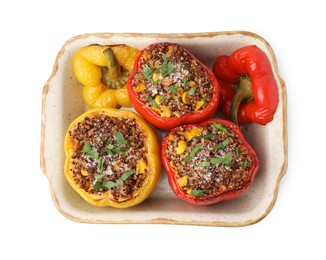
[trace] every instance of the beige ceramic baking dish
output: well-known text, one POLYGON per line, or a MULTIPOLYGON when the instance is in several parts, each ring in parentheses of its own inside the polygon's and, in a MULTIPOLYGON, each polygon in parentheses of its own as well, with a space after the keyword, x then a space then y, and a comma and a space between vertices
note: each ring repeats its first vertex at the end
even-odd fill
POLYGON ((271 47, 263 38, 252 33, 236 31, 232 32, 222 32, 183 34, 160 34, 102 33, 82 35, 71 38, 63 45, 55 61, 53 71, 43 90, 41 145, 41 167, 44 174, 48 179, 51 193, 56 208, 66 217, 75 221, 93 223, 154 223, 200 225, 215 226, 243 226, 253 224, 264 218, 272 209, 276 200, 281 179, 287 168, 287 140, 286 95, 285 84, 279 74, 275 56, 271 47), (280 98, 278 108, 273 121, 265 126, 251 124, 242 128, 244 135, 260 157, 260 167, 253 185, 241 196, 235 199, 208 206, 195 207, 187 204, 177 198, 170 189, 164 171, 157 187, 148 199, 139 205, 128 209, 104 208, 96 207, 86 203, 69 185, 63 173, 65 157, 63 146, 64 135, 71 121, 88 109, 82 99, 81 86, 74 76, 71 63, 72 56, 78 48, 92 44, 110 45, 123 43, 141 49, 151 43, 160 41, 166 41, 178 43, 185 47, 210 68, 217 56, 223 54, 229 54, 238 48, 246 45, 255 44, 266 53, 271 62, 276 79, 280 98))

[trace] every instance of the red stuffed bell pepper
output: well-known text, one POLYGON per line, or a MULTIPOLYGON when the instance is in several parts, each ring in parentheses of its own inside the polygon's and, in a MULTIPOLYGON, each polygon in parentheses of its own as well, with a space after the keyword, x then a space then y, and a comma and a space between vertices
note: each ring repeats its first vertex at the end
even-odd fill
POLYGON ((141 51, 135 62, 133 71, 128 80, 128 92, 130 100, 136 111, 152 124, 158 128, 167 130, 182 124, 200 122, 212 116, 218 106, 220 91, 218 83, 213 73, 190 53, 178 44, 165 42, 152 44, 141 51))
POLYGON ((221 87, 221 101, 223 113, 235 123, 244 124, 253 122, 264 125, 272 121, 278 105, 278 93, 277 86, 270 63, 266 55, 255 45, 251 45, 238 49, 229 56, 221 56, 217 58, 213 67, 213 72, 218 80, 221 87))
POLYGON ((254 151, 244 138, 238 126, 229 121, 216 118, 211 118, 199 124, 192 124, 180 126, 173 129, 165 136, 162 142, 161 151, 162 162, 168 177, 169 183, 174 193, 183 200, 193 205, 204 205, 213 204, 223 200, 231 199, 240 195, 251 185, 258 169, 259 164, 257 156, 254 151))

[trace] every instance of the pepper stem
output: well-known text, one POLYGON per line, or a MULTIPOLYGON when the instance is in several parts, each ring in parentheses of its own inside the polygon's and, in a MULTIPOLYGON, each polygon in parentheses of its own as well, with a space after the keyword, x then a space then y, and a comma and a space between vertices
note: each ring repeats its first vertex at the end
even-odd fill
POLYGON ((113 48, 106 48, 103 52, 104 56, 106 57, 107 63, 107 67, 102 67, 102 81, 108 88, 115 89, 120 88, 126 84, 129 75, 128 71, 123 69, 119 63, 112 49, 113 48))
POLYGON ((251 85, 251 79, 247 76, 241 76, 239 79, 238 87, 234 96, 231 103, 230 112, 230 117, 231 121, 232 121, 238 125, 238 112, 240 104, 244 101, 247 102, 253 100, 253 95, 251 85))
POLYGON ((103 51, 103 53, 107 60, 108 73, 108 77, 113 80, 115 79, 119 79, 121 76, 121 67, 115 56, 113 50, 110 48, 108 48, 103 51))

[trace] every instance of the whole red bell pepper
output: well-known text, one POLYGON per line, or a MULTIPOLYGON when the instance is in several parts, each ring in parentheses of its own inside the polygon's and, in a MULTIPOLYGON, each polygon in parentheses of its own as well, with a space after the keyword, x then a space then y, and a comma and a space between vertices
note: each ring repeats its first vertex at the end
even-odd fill
POLYGON ((221 89, 221 100, 222 110, 226 117, 231 119, 234 123, 244 124, 253 122, 264 125, 272 121, 278 105, 278 91, 277 86, 270 63, 267 57, 261 49, 254 45, 250 45, 241 48, 235 51, 229 56, 221 56, 217 58, 213 66, 213 72, 219 82, 221 89))
POLYGON ((259 166, 258 158, 254 150, 246 141, 237 125, 230 121, 217 118, 211 118, 199 124, 192 124, 184 125, 171 129, 163 139, 161 147, 161 156, 163 165, 168 177, 169 184, 176 196, 190 204, 195 205, 205 205, 212 204, 237 197, 250 187, 253 182, 259 166))
POLYGON ((145 118, 149 122, 158 128, 167 130, 182 124, 200 122, 212 116, 216 110, 218 106, 220 95, 220 89, 217 81, 213 73, 203 64, 188 51, 178 44, 165 42, 160 42, 149 45, 141 51, 135 61, 133 70, 128 80, 128 92, 130 100, 135 110, 145 118))

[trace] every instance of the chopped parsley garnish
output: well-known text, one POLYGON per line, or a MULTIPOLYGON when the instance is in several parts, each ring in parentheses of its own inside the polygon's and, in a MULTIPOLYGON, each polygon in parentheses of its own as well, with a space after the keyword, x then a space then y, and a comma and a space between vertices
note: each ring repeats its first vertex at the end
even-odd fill
POLYGON ((209 190, 205 189, 203 190, 191 190, 190 194, 197 197, 198 196, 202 196, 209 190))
POLYGON ((158 105, 157 102, 155 101, 156 100, 151 97, 147 97, 147 100, 151 103, 153 107, 158 108, 158 105))
POLYGON ((121 144, 130 145, 129 141, 124 139, 124 137, 122 133, 120 132, 115 132, 114 134, 115 140, 116 138, 117 143, 121 145, 121 144))
POLYGON ((218 130, 224 133, 228 133, 228 130, 226 128, 219 124, 215 121, 214 120, 213 125, 217 130, 218 130))
POLYGON ((100 157, 98 161, 98 170, 101 171, 102 171, 104 166, 105 160, 105 158, 101 157, 100 157))
POLYGON ((211 158, 210 161, 211 163, 215 165, 222 164, 229 166, 230 166, 233 157, 232 152, 227 153, 224 157, 211 158))
POLYGON ((206 167, 210 166, 210 162, 206 161, 205 162, 201 162, 199 163, 199 167, 206 167))
POLYGON ((183 86, 184 88, 188 86, 189 86, 190 82, 190 81, 185 79, 184 81, 183 79, 183 86))
POLYGON ((177 92, 177 88, 176 90, 175 86, 171 85, 170 87, 169 85, 169 91, 170 91, 174 94, 178 93, 177 92))
POLYGON ((243 168, 246 169, 248 165, 247 159, 245 162, 244 160, 243 168))
POLYGON ((143 68, 143 72, 144 76, 148 81, 152 81, 152 76, 153 70, 147 66, 144 66, 143 68))
POLYGON ((194 94, 196 91, 196 87, 192 87, 189 91, 188 94, 190 95, 194 95, 194 94))
POLYGON ((115 147, 111 144, 109 144, 108 147, 104 148, 103 151, 106 152, 111 155, 120 154, 124 153, 123 152, 127 151, 127 149, 122 147, 115 147))
POLYGON ((165 77, 172 73, 175 69, 175 67, 173 65, 172 61, 168 61, 165 54, 162 55, 163 63, 161 67, 161 72, 163 77, 165 77))
POLYGON ((96 159, 98 159, 99 155, 100 154, 96 151, 92 151, 91 148, 91 146, 89 141, 87 141, 86 143, 85 141, 83 148, 81 152, 85 153, 88 156, 92 157, 96 159))
POLYGON ((132 169, 124 173, 123 174, 121 177, 121 178, 124 182, 126 180, 137 171, 136 170, 135 168, 132 169))
POLYGON ((159 101, 161 103, 163 103, 166 99, 167 97, 166 96, 162 96, 159 101))
POLYGON ((202 101, 206 101, 211 98, 209 97, 205 97, 201 98, 202 101))
POLYGON ((201 135, 195 136, 192 138, 197 138, 202 139, 200 138, 209 139, 212 138, 213 139, 217 136, 213 133, 210 133, 206 135, 201 135))
MULTIPOLYGON (((92 187, 95 189, 101 189, 99 188, 106 189, 110 189, 117 186, 121 186, 125 180, 126 180, 136 172, 136 169, 134 168, 130 170, 122 174, 122 175, 116 182, 110 181, 108 181, 104 183, 97 183, 92 187)), ((104 177, 100 178, 101 179, 104 177)))
POLYGON ((201 146, 196 146, 185 159, 184 161, 187 162, 191 161, 196 155, 197 154, 199 150, 203 149, 203 147, 201 146))
POLYGON ((213 149, 216 150, 224 148, 230 143, 230 138, 226 138, 224 141, 214 146, 213 149))
POLYGON ((102 180, 104 176, 104 174, 96 174, 95 176, 94 174, 94 179, 97 180, 102 180))
POLYGON ((86 141, 88 142, 85 142, 83 148, 81 152, 85 152, 83 153, 87 154, 90 152, 91 152, 91 147, 90 142, 86 141))

